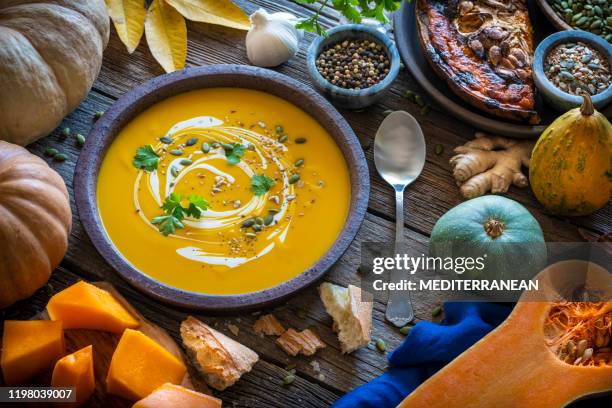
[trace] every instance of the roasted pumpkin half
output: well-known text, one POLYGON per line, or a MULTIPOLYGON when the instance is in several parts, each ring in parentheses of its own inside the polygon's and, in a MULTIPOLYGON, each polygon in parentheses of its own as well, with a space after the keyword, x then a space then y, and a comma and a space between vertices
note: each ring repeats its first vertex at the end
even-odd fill
POLYGON ((498 327, 438 372, 419 387, 400 404, 400 408, 424 407, 433 408, 479 408, 484 407, 507 408, 527 407, 532 408, 561 408, 573 401, 592 394, 598 394, 612 391, 612 353, 610 349, 610 340, 612 333, 612 303, 610 295, 612 284, 610 273, 595 264, 581 261, 565 261, 551 265, 537 276, 540 288, 537 292, 525 292, 509 317, 498 327), (584 277, 584 285, 600 292, 600 299, 606 300, 592 302, 564 300, 566 295, 561 293, 557 288, 568 288, 567 284, 577 277, 584 277))
POLYGON ((479 109, 495 116, 518 121, 526 121, 533 124, 539 123, 540 119, 535 109, 535 89, 532 77, 532 59, 533 53, 532 30, 525 0, 511 0, 501 2, 497 0, 418 0, 416 8, 417 29, 423 50, 430 64, 440 77, 445 80, 453 92, 467 102, 479 109))

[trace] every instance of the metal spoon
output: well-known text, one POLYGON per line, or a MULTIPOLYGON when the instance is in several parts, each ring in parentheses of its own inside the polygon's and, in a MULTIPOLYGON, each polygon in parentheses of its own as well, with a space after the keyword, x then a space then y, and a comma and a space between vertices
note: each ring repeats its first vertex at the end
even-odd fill
MULTIPOLYGON (((374 159, 377 170, 381 177, 394 188, 396 199, 396 227, 395 250, 399 251, 399 245, 403 241, 404 225, 404 213, 403 209, 404 191, 407 186, 417 179, 425 165, 426 151, 425 140, 421 129, 414 117, 403 111, 395 111, 387 116, 380 126, 375 136, 374 151, 374 159)), ((398 327, 404 326, 415 318, 409 291, 394 290, 389 292, 389 295, 385 318, 398 327)), ((408 278, 408 271, 392 270, 390 278, 390 282, 396 283, 408 278)))

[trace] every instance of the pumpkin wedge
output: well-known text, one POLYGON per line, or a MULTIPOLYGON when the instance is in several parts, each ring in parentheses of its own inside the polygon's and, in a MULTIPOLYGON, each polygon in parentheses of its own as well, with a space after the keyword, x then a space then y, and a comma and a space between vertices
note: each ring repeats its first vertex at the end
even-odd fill
POLYGON ((170 383, 166 383, 156 389, 149 395, 135 403, 131 408, 174 408, 178 407, 183 408, 221 408, 222 404, 221 400, 214 397, 191 390, 181 386, 170 383))
POLYGON ((608 289, 602 299, 610 299, 611 278, 609 273, 595 264, 581 261, 565 261, 551 265, 537 276, 540 287, 538 293, 525 292, 506 321, 442 369, 419 387, 400 404, 400 408, 426 407, 431 408, 479 408, 484 407, 507 408, 525 407, 534 408, 560 408, 584 396, 612 391, 612 355, 610 351, 610 337, 612 329, 612 301, 600 302, 572 302, 563 300, 564 296, 555 288, 565 288, 568 281, 582 275, 586 286, 608 289))
POLYGON ((52 368, 56 361, 64 355, 65 351, 64 337, 61 321, 42 321, 38 320, 24 321, 6 320, 4 324, 4 331, 2 341, 2 352, 0 363, 5 384, 9 386, 22 384, 34 377, 52 368))
POLYGON ((108 393, 120 396, 133 401, 141 400, 160 386, 166 383, 181 384, 187 370, 184 364, 162 346, 142 332, 126 328, 116 348, 112 357, 106 380, 108 393))
POLYGON ((47 310, 51 320, 62 320, 64 329, 86 329, 107 331, 121 334, 125 328, 137 328, 140 324, 138 320, 109 292, 84 281, 80 281, 52 296, 47 305, 47 310))
POLYGON ((75 387, 76 401, 65 405, 71 407, 76 407, 80 406, 86 402, 94 392, 95 386, 93 356, 93 347, 90 345, 81 349, 58 360, 53 371, 51 383, 51 387, 75 387))

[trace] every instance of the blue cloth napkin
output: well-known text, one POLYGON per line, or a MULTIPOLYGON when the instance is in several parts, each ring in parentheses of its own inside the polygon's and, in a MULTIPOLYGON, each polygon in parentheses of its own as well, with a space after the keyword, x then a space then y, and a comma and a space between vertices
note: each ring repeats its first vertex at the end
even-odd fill
POLYGON ((389 355, 390 368, 387 373, 345 395, 333 405, 333 408, 394 408, 411 392, 442 367, 460 354, 502 322, 512 310, 513 304, 506 304, 475 302, 449 302, 444 305, 445 318, 440 324, 421 322, 415 325, 401 345, 389 355))

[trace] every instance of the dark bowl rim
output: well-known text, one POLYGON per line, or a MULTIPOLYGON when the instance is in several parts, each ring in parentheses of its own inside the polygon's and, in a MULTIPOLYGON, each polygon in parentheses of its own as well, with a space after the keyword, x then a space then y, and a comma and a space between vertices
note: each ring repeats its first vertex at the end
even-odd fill
MULTIPOLYGON (((564 42, 571 41, 579 41, 587 43, 601 52, 608 60, 609 67, 612 68, 612 46, 603 39, 595 34, 589 32, 578 30, 569 30, 553 33, 540 42, 534 51, 533 66, 533 75, 535 84, 542 93, 550 93, 553 97, 563 101, 579 105, 583 103, 583 97, 569 94, 562 91, 553 84, 544 73, 544 63, 546 58, 553 48, 564 42)), ((591 96, 592 103, 603 107, 612 100, 612 82, 605 91, 591 96)))
POLYGON ((547 0, 535 0, 541 10, 545 16, 554 27, 560 30, 574 30, 574 28, 568 24, 557 14, 553 8, 548 2, 547 0))
POLYGON ((319 94, 306 85, 275 71, 243 65, 221 64, 187 69, 156 77, 131 90, 119 98, 94 125, 81 152, 75 170, 74 183, 75 201, 81 223, 98 252, 119 275, 135 288, 159 301, 183 308, 221 313, 259 308, 278 302, 311 285, 321 278, 344 253, 353 241, 365 217, 369 197, 370 185, 368 168, 364 153, 351 127, 336 109, 319 94), (316 119, 334 139, 342 153, 349 169, 351 188, 350 206, 344 226, 330 248, 309 268, 290 280, 260 291, 233 295, 212 295, 183 290, 162 283, 135 268, 115 247, 105 231, 97 206, 97 179, 101 163, 118 132, 134 117, 156 103, 169 97, 193 90, 214 87, 231 87, 261 90, 289 101, 316 119))
POLYGON ((327 31, 327 36, 319 36, 313 40, 308 49, 306 63, 311 78, 319 87, 327 92, 333 92, 336 96, 351 97, 364 97, 376 95, 386 90, 395 80, 399 73, 401 60, 396 46, 389 36, 372 27, 362 24, 344 24, 333 28, 327 31), (316 67, 316 59, 322 50, 323 44, 332 43, 335 35, 351 31, 356 31, 366 34, 384 47, 386 52, 390 59, 390 65, 389 72, 383 80, 372 86, 358 90, 342 88, 331 83, 322 76, 316 67))

